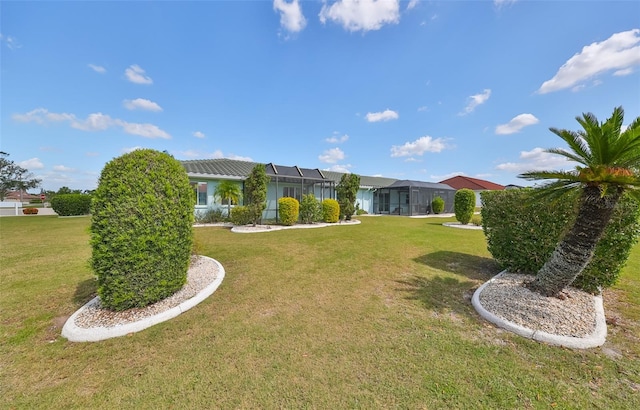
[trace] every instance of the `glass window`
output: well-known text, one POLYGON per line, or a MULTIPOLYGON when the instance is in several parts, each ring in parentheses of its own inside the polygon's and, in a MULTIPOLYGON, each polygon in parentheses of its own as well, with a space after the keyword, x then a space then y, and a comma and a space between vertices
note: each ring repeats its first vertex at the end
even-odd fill
POLYGON ((207 183, 205 182, 191 182, 191 185, 194 191, 194 193, 196 197, 196 205, 200 205, 205 206, 207 205, 207 183))
POLYGON ((299 202, 301 199, 300 192, 300 188, 298 187, 284 187, 283 190, 283 197, 289 197, 296 198, 299 202))

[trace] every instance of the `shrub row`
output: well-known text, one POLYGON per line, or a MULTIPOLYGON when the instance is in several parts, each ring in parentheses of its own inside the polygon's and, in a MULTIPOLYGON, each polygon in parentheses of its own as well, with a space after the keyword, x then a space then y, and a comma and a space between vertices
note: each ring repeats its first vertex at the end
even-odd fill
MULTIPOLYGON (((536 273, 548 259, 557 244, 571 227, 577 212, 577 195, 554 199, 533 199, 531 189, 520 190, 488 191, 482 193, 483 206, 481 211, 483 228, 488 244, 488 250, 503 268, 511 272, 536 273)), ((622 201, 618 204, 611 221, 596 249, 593 259, 580 276, 574 281, 573 286, 592 293, 598 292, 600 287, 606 288, 614 284, 640 234, 640 206, 628 197, 623 197, 622 201)))
POLYGON ((51 206, 56 213, 60 216, 73 216, 86 215, 90 213, 92 195, 82 194, 60 194, 52 198, 51 202, 51 206))

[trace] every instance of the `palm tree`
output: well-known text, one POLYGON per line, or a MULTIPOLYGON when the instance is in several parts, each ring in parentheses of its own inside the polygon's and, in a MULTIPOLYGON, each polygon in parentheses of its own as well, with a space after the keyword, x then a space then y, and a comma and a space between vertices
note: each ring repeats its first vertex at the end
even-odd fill
POLYGON ((239 185, 229 180, 222 180, 217 186, 214 192, 214 196, 221 198, 222 201, 226 200, 227 202, 228 217, 230 217, 231 203, 233 202, 238 203, 242 195, 242 191, 239 185))
POLYGON ((561 155, 579 164, 573 171, 544 171, 523 173, 519 177, 531 180, 556 180, 540 188, 540 195, 562 195, 577 190, 579 194, 578 211, 574 224, 566 235, 556 247, 549 259, 538 272, 536 278, 526 285, 531 289, 545 296, 560 296, 562 290, 573 282, 591 260, 596 246, 610 220, 613 211, 625 191, 640 203, 640 117, 636 118, 626 130, 622 130, 624 114, 622 107, 617 107, 610 118, 601 124, 593 114, 588 113, 576 118, 584 130, 573 131, 550 128, 552 132, 564 140, 569 145, 569 150, 559 148, 546 150, 546 152, 561 155))

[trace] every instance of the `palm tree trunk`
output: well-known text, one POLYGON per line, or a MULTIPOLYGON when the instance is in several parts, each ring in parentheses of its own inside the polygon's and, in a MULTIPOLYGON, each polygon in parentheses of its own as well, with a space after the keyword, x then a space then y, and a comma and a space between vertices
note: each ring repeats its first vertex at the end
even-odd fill
POLYGON ((598 242, 602 236, 611 218, 613 211, 621 196, 621 192, 616 190, 613 194, 603 197, 598 186, 587 186, 581 195, 579 210, 573 227, 556 247, 549 259, 538 272, 536 278, 527 285, 530 289, 546 296, 557 296, 565 287, 569 286, 584 269, 591 260, 598 242))

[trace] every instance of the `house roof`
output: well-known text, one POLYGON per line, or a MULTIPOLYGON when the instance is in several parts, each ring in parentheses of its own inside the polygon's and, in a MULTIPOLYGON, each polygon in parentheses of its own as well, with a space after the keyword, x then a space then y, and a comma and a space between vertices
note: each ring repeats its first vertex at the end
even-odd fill
POLYGON ((225 177, 232 177, 232 179, 244 179, 249 175, 257 163, 246 161, 233 160, 224 158, 218 159, 181 161, 189 176, 206 176, 210 177, 214 176, 225 177))
POLYGON ((444 190, 456 190, 447 184, 439 183, 425 182, 421 181, 409 180, 398 180, 393 183, 386 188, 424 188, 444 190))
MULTIPOLYGON (((222 158, 218 159, 180 161, 190 177, 198 177, 213 178, 218 177, 230 179, 244 179, 250 174, 252 170, 258 163, 222 158)), ((344 173, 316 169, 302 168, 295 166, 286 166, 271 164, 265 164, 267 174, 272 176, 276 175, 310 179, 335 181, 336 184, 340 182, 341 178, 344 173)), ((385 187, 396 181, 396 179, 382 177, 364 176, 360 175, 360 183, 361 187, 370 188, 378 188, 385 187)))
POLYGON ((449 185, 457 190, 465 188, 473 190, 502 190, 506 188, 501 185, 488 181, 484 180, 460 175, 447 179, 440 181, 440 183, 449 185))

